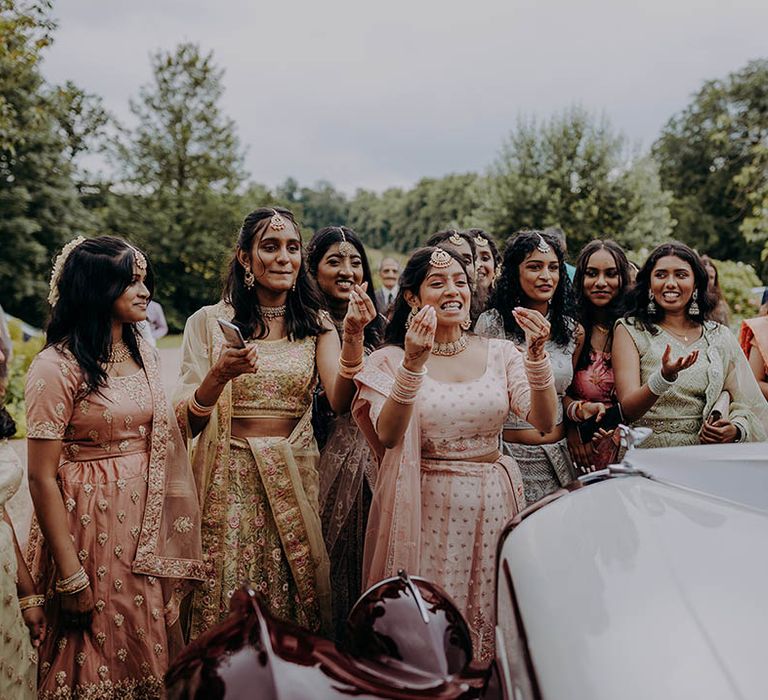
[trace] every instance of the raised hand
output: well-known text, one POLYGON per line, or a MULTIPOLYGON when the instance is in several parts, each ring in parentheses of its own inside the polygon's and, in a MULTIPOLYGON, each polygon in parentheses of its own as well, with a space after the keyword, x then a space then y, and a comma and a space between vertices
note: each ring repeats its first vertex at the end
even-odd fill
POLYGON ((357 336, 362 334, 365 327, 375 318, 377 313, 373 302, 367 293, 367 281, 360 285, 355 285, 350 293, 346 314, 344 318, 343 325, 344 335, 357 336))
POLYGON ((219 384, 224 385, 229 381, 245 373, 256 373, 258 369, 258 349, 256 344, 249 344, 244 348, 236 348, 226 345, 223 347, 218 359, 212 368, 211 373, 219 384))
POLYGON ((528 356, 533 360, 540 359, 544 353, 544 346, 550 334, 550 324, 540 312, 522 307, 517 307, 511 311, 514 318, 525 334, 528 356))
POLYGON ((437 326, 437 315, 433 307, 427 305, 422 308, 413 318, 405 336, 404 347, 404 356, 403 363, 406 369, 417 372, 422 370, 431 352, 434 342, 434 338, 437 326))
POLYGON ((661 374, 667 381, 672 382, 676 380, 679 372, 691 367, 696 361, 699 355, 699 351, 695 350, 684 356, 679 357, 673 360, 671 357, 671 347, 668 343, 662 356, 662 361, 661 374))

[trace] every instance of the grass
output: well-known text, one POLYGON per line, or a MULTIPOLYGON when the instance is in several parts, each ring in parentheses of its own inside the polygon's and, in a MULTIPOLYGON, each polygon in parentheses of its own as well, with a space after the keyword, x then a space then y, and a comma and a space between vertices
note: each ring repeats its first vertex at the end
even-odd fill
POLYGON ((171 349, 180 348, 182 343, 182 334, 169 334, 158 340, 157 347, 161 349, 171 349))

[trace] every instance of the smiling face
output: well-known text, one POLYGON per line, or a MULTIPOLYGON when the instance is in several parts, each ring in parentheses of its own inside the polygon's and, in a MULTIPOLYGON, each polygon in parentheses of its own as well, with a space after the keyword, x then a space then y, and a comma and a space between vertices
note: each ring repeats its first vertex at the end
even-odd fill
POLYGON ((286 220, 283 230, 274 230, 267 225, 266 230, 255 236, 252 248, 248 256, 242 250, 238 251, 238 258, 243 266, 250 266, 254 276, 256 284, 272 292, 288 292, 296 282, 302 259, 301 250, 301 242, 298 232, 291 222, 286 220))
POLYGON ((615 260, 609 251, 603 248, 595 252, 589 257, 583 278, 583 293, 585 298, 596 307, 605 307, 618 295, 621 284, 620 272, 615 260))
POLYGON ((495 261, 492 252, 487 244, 484 246, 477 244, 476 278, 478 290, 487 291, 490 287, 494 279, 495 273, 495 261))
POLYGON ((379 273, 382 284, 385 289, 390 290, 397 284, 400 270, 397 261, 392 258, 386 258, 382 260, 379 273))
POLYGON ((684 260, 674 255, 659 258, 652 269, 650 277, 650 288, 656 303, 665 313, 682 311, 686 309, 695 288, 695 277, 691 265, 684 260))
POLYGON ((551 247, 548 252, 544 253, 535 248, 518 267, 521 292, 532 302, 537 303, 549 302, 554 295, 560 279, 560 265, 557 255, 551 247))
POLYGON ((348 301, 350 293, 354 284, 361 284, 363 280, 363 267, 361 255, 357 252, 351 255, 342 255, 339 251, 340 243, 334 243, 325 252, 317 267, 316 279, 321 289, 328 297, 338 300, 348 301))
POLYGON ((133 275, 130 283, 112 305, 112 315, 115 320, 124 323, 134 323, 145 320, 147 316, 147 306, 150 300, 150 293, 145 284, 146 276, 146 270, 141 270, 134 261, 133 268, 133 275))
POLYGON ((436 310, 438 326, 455 326, 465 321, 469 314, 471 297, 469 282, 465 272, 457 261, 453 260, 448 267, 440 268, 430 267, 419 289, 418 297, 406 291, 406 301, 413 306, 420 307, 430 305, 436 310))

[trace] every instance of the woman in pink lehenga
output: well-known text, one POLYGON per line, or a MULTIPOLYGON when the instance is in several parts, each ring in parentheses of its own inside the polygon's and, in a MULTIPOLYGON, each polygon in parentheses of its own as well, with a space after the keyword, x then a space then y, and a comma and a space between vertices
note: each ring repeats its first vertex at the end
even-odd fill
POLYGON ((430 247, 415 252, 404 269, 392 319, 387 329, 386 346, 371 355, 356 380, 360 389, 352 410, 380 462, 367 531, 364 561, 364 578, 369 585, 402 569, 440 584, 460 607, 471 628, 476 658, 489 663, 494 653, 494 589, 496 541, 505 523, 524 506, 523 483, 514 460, 499 453, 500 433, 510 409, 542 430, 551 430, 556 414, 556 398, 550 362, 544 350, 550 324, 537 312, 523 309, 515 313, 529 343, 525 358, 510 341, 483 338, 467 333, 471 296, 466 268, 455 253, 430 247))
POLYGON ((56 262, 51 283, 52 318, 47 331, 47 345, 30 367, 26 389, 30 489, 39 521, 33 523, 29 546, 32 573, 46 597, 47 636, 40 649, 39 697, 45 700, 57 698, 161 698, 162 680, 173 651, 168 648, 179 643, 178 604, 182 579, 201 578, 200 515, 192 474, 176 421, 164 392, 154 351, 141 341, 134 324, 144 319, 151 289, 146 260, 142 253, 118 238, 105 237, 70 242, 56 262))

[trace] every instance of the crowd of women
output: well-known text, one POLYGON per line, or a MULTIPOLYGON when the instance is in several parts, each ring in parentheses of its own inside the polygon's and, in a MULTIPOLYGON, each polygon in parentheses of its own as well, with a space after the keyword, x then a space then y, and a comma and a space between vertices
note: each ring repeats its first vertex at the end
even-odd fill
MULTIPOLYGON (((388 259, 388 297, 377 296, 367 254, 358 234, 346 227, 322 228, 305 247, 292 212, 278 207, 250 212, 240 230, 219 303, 197 310, 185 325, 179 383, 171 400, 162 389, 156 352, 136 333, 155 288, 150 263, 140 250, 119 238, 76 239, 66 246, 53 267, 47 345, 31 366, 26 387, 29 482, 36 513, 24 558, 6 516, 1 528, 4 608, 0 620, 0 696, 53 698, 160 698, 164 671, 178 650, 226 617, 233 592, 247 579, 275 615, 341 640, 346 615, 364 588, 403 569, 436 582, 453 598, 470 626, 477 661, 488 662, 494 653, 494 562, 497 536, 514 514, 583 474, 619 458, 618 422, 653 428, 646 447, 767 440, 768 434, 768 322, 762 318, 745 324, 741 342, 716 317, 718 301, 704 261, 684 244, 658 246, 635 274, 618 244, 595 239, 580 252, 571 281, 562 239, 550 231, 523 231, 506 241, 502 255, 490 234, 478 229, 438 232, 410 256, 396 282, 388 259)), ((4 451, 0 505, 17 489, 22 470, 4 451)))

